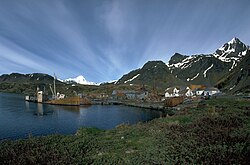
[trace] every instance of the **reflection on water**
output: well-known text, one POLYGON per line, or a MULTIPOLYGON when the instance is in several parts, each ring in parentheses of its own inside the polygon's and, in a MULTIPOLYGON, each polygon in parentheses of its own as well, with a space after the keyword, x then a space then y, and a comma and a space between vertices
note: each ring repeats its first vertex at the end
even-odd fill
POLYGON ((36 115, 39 116, 43 116, 44 115, 43 104, 39 103, 37 105, 37 111, 36 115))
POLYGON ((80 107, 78 106, 57 106, 57 107, 65 110, 68 111, 76 113, 79 113, 80 109, 80 107))
POLYGON ((109 105, 77 106, 59 106, 44 104, 40 104, 29 102, 25 102, 23 95, 10 94, 6 94, 0 93, 0 139, 13 139, 24 138, 28 137, 28 134, 32 134, 32 136, 38 136, 58 133, 59 134, 75 134, 77 130, 81 127, 94 127, 102 129, 111 129, 120 124, 125 123, 134 124, 140 121, 147 121, 160 116, 160 112, 131 107, 113 105, 109 105))
POLYGON ((29 102, 27 101, 25 102, 26 110, 29 110, 29 102))

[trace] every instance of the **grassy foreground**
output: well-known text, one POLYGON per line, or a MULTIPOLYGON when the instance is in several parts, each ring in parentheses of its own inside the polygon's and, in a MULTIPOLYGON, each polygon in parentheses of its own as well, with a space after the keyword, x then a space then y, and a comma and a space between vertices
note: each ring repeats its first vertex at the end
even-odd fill
POLYGON ((248 164, 250 160, 250 102, 245 100, 219 98, 201 102, 197 108, 191 108, 176 112, 174 116, 156 119, 147 123, 141 123, 130 126, 122 125, 113 130, 105 131, 92 128, 83 128, 78 131, 76 135, 69 136, 57 135, 48 136, 16 141, 8 141, 0 143, 0 164, 248 164))

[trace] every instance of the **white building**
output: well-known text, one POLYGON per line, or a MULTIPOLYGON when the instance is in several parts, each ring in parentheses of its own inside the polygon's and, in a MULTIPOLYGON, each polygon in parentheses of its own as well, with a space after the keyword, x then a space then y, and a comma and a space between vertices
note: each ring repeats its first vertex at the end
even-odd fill
POLYGON ((65 98, 65 94, 60 94, 58 91, 57 95, 57 99, 64 99, 65 98))
POLYGON ((190 88, 188 86, 186 89, 185 96, 190 97, 194 95, 194 94, 190 88))
POLYGON ((180 89, 176 87, 169 87, 171 88, 167 88, 165 92, 165 97, 175 97, 179 96, 179 93, 180 89))
POLYGON ((169 87, 171 88, 167 88, 167 90, 165 92, 165 97, 174 97, 183 96, 190 97, 194 95, 192 91, 189 87, 169 87))
POLYGON ((195 92, 197 96, 200 96, 204 94, 204 90, 202 89, 197 89, 195 92))
POLYGON ((207 87, 204 91, 204 96, 210 96, 220 93, 220 90, 218 88, 210 87, 208 89, 207 87))

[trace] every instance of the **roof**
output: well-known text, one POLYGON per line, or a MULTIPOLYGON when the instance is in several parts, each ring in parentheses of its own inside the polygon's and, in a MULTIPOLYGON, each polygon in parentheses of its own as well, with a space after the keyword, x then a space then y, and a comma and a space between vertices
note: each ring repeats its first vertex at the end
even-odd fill
POLYGON ((172 86, 174 87, 170 87, 165 90, 165 92, 173 91, 176 87, 177 90, 184 90, 188 87, 184 86, 172 86))
POLYGON ((188 89, 184 89, 186 90, 182 90, 178 93, 181 94, 186 94, 188 91, 188 89))
POLYGON ((181 86, 182 87, 171 87, 166 89, 165 92, 169 92, 167 93, 172 94, 174 93, 174 89, 177 88, 175 89, 179 90, 178 94, 183 94, 187 93, 188 90, 187 87, 181 86))
POLYGON ((208 87, 204 90, 207 91, 219 91, 219 89, 214 87, 208 87))
POLYGON ((196 85, 192 84, 188 87, 192 90, 203 89, 203 90, 207 87, 204 85, 196 85))
POLYGON ((173 91, 175 87, 170 87, 166 89, 165 92, 172 93, 173 93, 173 91))

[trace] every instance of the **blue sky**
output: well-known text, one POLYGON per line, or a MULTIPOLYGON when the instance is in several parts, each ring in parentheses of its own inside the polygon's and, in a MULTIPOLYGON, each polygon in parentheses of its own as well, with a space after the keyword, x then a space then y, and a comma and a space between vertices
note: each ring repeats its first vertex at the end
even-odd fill
POLYGON ((249 45, 250 43, 250 0, 113 0, 6 0, 0 0, 0 74, 16 72, 23 73, 29 73, 38 72, 51 74, 55 73, 61 79, 83 75, 88 81, 101 82, 118 79, 124 74, 134 69, 141 67, 149 60, 160 60, 167 62, 172 55, 176 52, 189 55, 203 53, 212 53, 222 45, 230 40, 234 37, 238 37, 241 41, 249 45))

